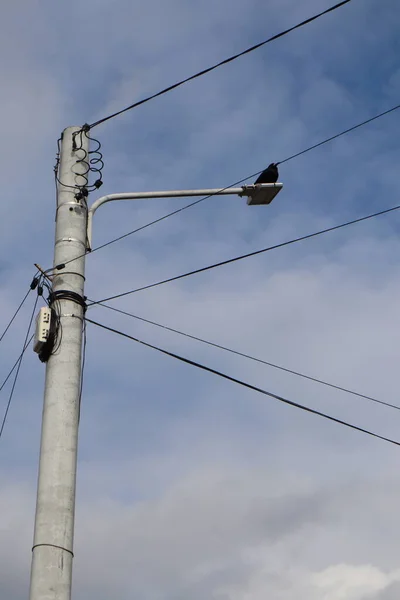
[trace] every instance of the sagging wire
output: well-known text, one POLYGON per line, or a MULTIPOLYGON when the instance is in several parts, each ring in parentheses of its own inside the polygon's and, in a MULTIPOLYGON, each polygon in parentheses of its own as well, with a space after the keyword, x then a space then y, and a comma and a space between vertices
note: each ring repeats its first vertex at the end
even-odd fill
MULTIPOLYGON (((323 140, 289 156, 275 163, 277 165, 285 163, 326 144, 378 119, 400 109, 400 104, 397 105, 374 116, 323 140)), ((196 200, 139 227, 115 238, 91 250, 91 254, 110 245, 147 228, 168 218, 192 207, 216 195, 217 194, 210 194, 196 200)), ((232 187, 235 187, 242 184, 250 179, 253 179, 262 173, 263 169, 219 189, 218 194, 232 187)), ((86 250, 85 253, 71 259, 70 260, 50 268, 46 270, 46 273, 51 273, 57 270, 64 269, 66 265, 86 255, 86 250)))
POLYGON ((224 373, 206 365, 177 354, 139 339, 126 333, 107 326, 87 318, 86 321, 98 327, 126 338, 148 348, 155 350, 164 355, 175 359, 179 361, 207 372, 251 390, 255 391, 287 405, 318 416, 335 423, 395 445, 400 447, 400 441, 392 439, 363 428, 356 425, 289 399, 224 373))
POLYGON ((39 282, 39 279, 36 274, 33 278, 33 279, 27 291, 19 305, 14 314, 5 328, 0 337, 0 342, 1 342, 7 333, 11 326, 21 309, 30 293, 36 288, 39 282))
POLYGON ((7 380, 16 367, 16 371, 6 407, 0 427, 0 439, 3 433, 9 412, 11 404, 14 394, 23 358, 26 350, 30 342, 30 333, 36 310, 36 308, 39 298, 41 289, 40 284, 37 286, 38 294, 36 298, 30 318, 27 331, 25 337, 21 352, 16 364, 11 371, 9 375, 6 379, 7 380))
POLYGON ((112 311, 135 319, 140 321, 177 334, 213 347, 250 360, 279 370, 323 385, 352 395, 396 410, 400 410, 400 406, 390 403, 332 383, 323 380, 273 363, 251 355, 196 336, 156 322, 106 304, 101 303, 97 305, 112 311))
POLYGON ((308 18, 297 24, 275 35, 217 63, 171 85, 126 107, 96 121, 90 124, 91 129, 122 114, 148 102, 169 92, 189 82, 205 75, 224 65, 228 64, 243 56, 248 54, 262 47, 271 42, 280 38, 318 19, 323 16, 336 10, 349 3, 352 0, 342 0, 342 1, 313 16, 308 18))
POLYGON ((88 303, 88 307, 113 300, 119 298, 175 281, 197 274, 201 273, 233 263, 251 257, 259 255, 309 239, 356 224, 390 213, 394 211, 400 210, 400 204, 396 206, 383 210, 327 228, 277 244, 257 250, 209 265, 175 276, 149 284, 96 301, 88 303))
POLYGON ((8 374, 4 380, 3 381, 0 387, 0 392, 2 391, 18 364, 26 350, 32 341, 34 337, 33 333, 27 342, 18 358, 10 370, 8 374))

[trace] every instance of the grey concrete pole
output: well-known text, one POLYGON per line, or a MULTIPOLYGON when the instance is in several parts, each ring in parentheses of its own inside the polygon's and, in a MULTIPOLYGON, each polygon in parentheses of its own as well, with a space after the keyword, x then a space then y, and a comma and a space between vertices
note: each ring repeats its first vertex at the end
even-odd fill
POLYGON ((86 158, 89 147, 88 138, 81 132, 79 127, 70 127, 64 130, 61 143, 58 193, 54 258, 54 265, 64 264, 76 257, 81 257, 53 273, 52 291, 56 300, 54 306, 60 314, 59 342, 47 363, 43 413, 38 485, 30 589, 30 600, 70 600, 71 596, 77 453, 81 374, 81 354, 84 311, 79 299, 83 299, 87 226, 87 213, 86 198, 76 200, 77 186, 85 185, 86 181, 82 175, 87 169, 87 163, 78 161, 86 158))

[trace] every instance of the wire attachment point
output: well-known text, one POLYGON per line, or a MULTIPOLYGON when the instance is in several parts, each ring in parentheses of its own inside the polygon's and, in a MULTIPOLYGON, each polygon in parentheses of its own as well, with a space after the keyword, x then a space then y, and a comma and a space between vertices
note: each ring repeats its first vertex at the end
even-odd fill
POLYGON ((33 290, 35 290, 37 287, 39 283, 39 279, 38 277, 34 277, 30 285, 30 289, 33 290))

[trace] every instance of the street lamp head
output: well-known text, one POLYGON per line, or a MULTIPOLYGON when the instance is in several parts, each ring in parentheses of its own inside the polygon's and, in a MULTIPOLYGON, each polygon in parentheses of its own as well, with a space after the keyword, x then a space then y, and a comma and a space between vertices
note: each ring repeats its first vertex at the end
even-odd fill
POLYGON ((269 205, 282 188, 283 184, 278 182, 276 183, 272 183, 256 184, 247 186, 243 186, 243 192, 239 195, 243 196, 247 196, 247 204, 252 206, 263 205, 269 205))

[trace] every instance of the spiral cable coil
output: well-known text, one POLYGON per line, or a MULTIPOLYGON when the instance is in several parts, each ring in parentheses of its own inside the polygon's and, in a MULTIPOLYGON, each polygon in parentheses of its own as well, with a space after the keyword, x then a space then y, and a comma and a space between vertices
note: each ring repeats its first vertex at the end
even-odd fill
POLYGON ((83 180, 83 183, 77 183, 73 186, 63 183, 58 176, 60 160, 60 138, 58 141, 58 148, 54 170, 56 182, 62 187, 72 189, 76 191, 75 197, 77 201, 82 201, 86 204, 86 199, 89 193, 99 188, 103 185, 102 176, 102 171, 104 167, 103 155, 100 150, 101 146, 100 141, 94 138, 89 135, 90 125, 84 124, 81 129, 72 135, 72 147, 74 152, 83 153, 83 156, 77 159, 73 172, 75 176, 75 181, 83 180), (83 146, 83 135, 92 143, 97 144, 94 149, 87 151, 83 146), (90 182, 90 174, 95 174, 95 179, 93 183, 90 182))

